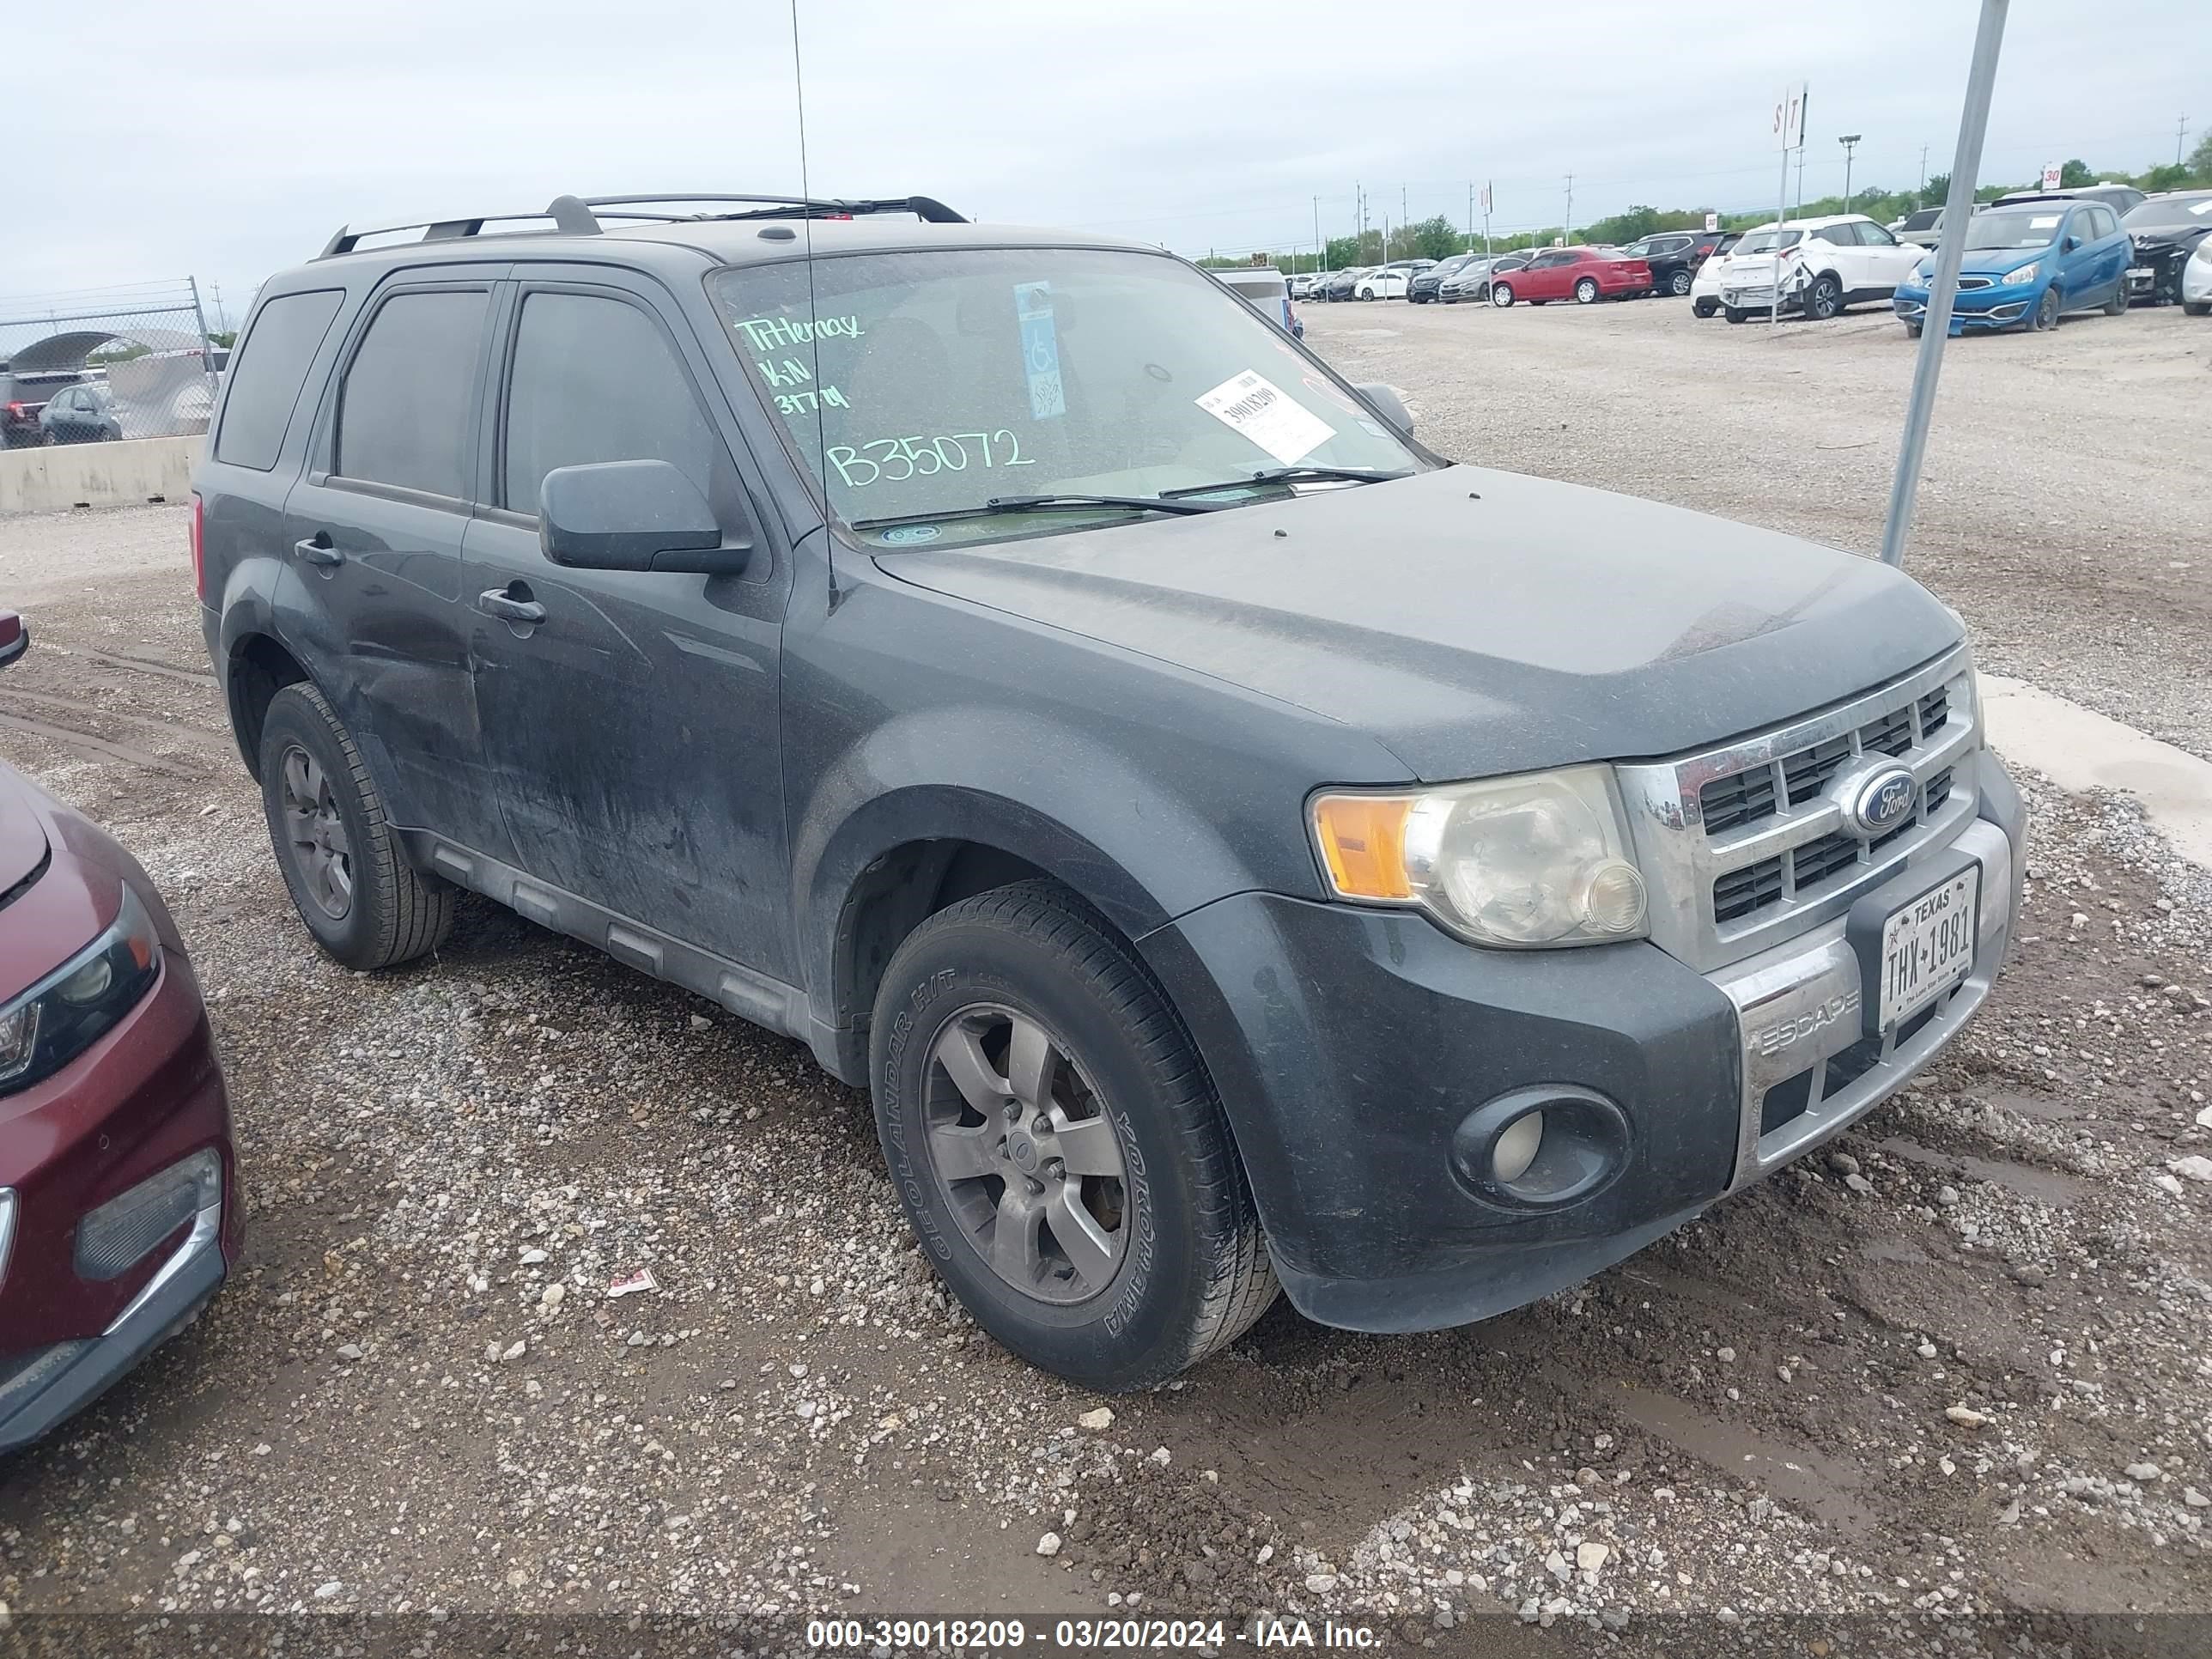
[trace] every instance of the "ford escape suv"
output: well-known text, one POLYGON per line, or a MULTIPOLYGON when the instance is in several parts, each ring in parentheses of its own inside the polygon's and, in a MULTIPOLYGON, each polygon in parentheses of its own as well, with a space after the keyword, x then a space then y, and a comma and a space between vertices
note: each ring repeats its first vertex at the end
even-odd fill
POLYGON ((1139 245, 968 223, 937 202, 559 198, 544 215, 350 232, 261 290, 196 480, 192 546, 209 646, 298 912, 331 957, 370 969, 431 951, 465 888, 805 1042, 831 1074, 869 1091, 895 1190, 933 1263, 984 1328, 1036 1364, 1102 1389, 1151 1383, 1237 1337, 1277 1294, 1328 1324, 1402 1332, 1478 1321, 1591 1274, 1838 1133, 1929 1061, 1987 994, 2016 923, 2021 805, 1984 736, 1960 620, 1899 571, 1818 545, 1607 493, 1447 462, 1423 447, 1389 389, 1356 387, 1186 262, 1139 245))

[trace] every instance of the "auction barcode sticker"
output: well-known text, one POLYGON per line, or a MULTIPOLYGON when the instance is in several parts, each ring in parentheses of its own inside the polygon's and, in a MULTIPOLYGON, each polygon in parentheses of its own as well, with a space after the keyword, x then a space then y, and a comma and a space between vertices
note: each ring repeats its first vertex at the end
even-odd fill
POLYGON ((1284 465, 1294 463, 1336 434, 1333 428, 1255 371, 1247 369, 1195 399, 1196 404, 1250 440, 1284 465))

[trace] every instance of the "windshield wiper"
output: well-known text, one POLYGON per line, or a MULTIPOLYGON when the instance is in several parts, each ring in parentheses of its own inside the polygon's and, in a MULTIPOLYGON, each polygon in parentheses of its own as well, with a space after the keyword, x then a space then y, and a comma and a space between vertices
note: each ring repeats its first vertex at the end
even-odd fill
POLYGON ((1221 510, 1221 505, 1182 501, 1168 497, 1074 494, 1055 494, 994 497, 981 504, 941 511, 852 520, 850 528, 864 530, 919 523, 931 523, 1003 514, 1109 507, 1184 515, 1221 510))
POLYGON ((1410 477, 1410 471, 1316 465, 1291 465, 1259 470, 1244 477, 1210 485, 1190 487, 1164 492, 1165 498, 1176 499, 1249 488, 1252 486, 1307 480, 1377 483, 1410 477))

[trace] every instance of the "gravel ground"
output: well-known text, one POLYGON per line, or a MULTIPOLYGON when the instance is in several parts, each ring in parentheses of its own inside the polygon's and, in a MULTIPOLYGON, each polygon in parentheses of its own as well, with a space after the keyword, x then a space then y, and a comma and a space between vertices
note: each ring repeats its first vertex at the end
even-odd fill
MULTIPOLYGON (((2212 749, 2212 491, 2204 488, 2212 444, 2212 325, 2171 307, 2066 319, 2053 333, 1979 336, 1949 341, 1906 563, 1971 624, 1983 666, 2031 681, 2208 758, 2212 749)), ((1694 318, 1686 303, 1654 300, 1587 307, 1306 305, 1307 339, 1355 380, 1386 380, 1409 393, 1423 439, 1453 458, 1622 490, 1789 532, 1866 554, 1879 550, 1916 348, 1886 310, 1863 307, 1828 325, 1786 320, 1777 328, 1694 318)))
MULTIPOLYGON (((168 894, 202 970, 234 1094, 251 1212, 249 1261, 204 1318, 57 1439, 0 1465, 0 1603, 15 1614, 359 1612, 452 1614, 1117 1612, 1331 1616, 1446 1650, 1742 1651, 1758 1630, 1808 1651, 1789 1613, 1853 1615, 1919 1645, 1937 1614, 2212 1613, 2212 1184, 2169 1168, 2211 1148, 2212 882, 2172 858, 2126 804, 2028 787, 2036 816, 2023 943, 1996 997, 1940 1066, 1838 1143, 1591 1283, 1474 1329, 1389 1340, 1319 1329, 1279 1305, 1236 1349, 1156 1393, 1107 1402, 1024 1368, 989 1344, 939 1291, 897 1216, 863 1097, 830 1081, 800 1049, 504 913, 472 903, 438 958, 370 978, 321 959, 290 913, 205 665, 183 562, 184 512, 174 507, 0 520, 0 592, 33 613, 34 649, 0 682, 0 754, 113 827, 168 894), (643 1269, 655 1288, 616 1299, 610 1284, 643 1269)), ((1315 341, 1357 374, 1403 386, 1442 447, 1871 544, 1904 352, 1858 319, 1769 339, 1655 302, 1581 313, 1312 307, 1315 341), (1765 450, 1771 489, 1717 482, 1765 450)), ((2180 420, 2154 359, 2212 341, 2154 314, 1958 348, 1947 415, 1978 396, 2020 448, 1997 470, 1939 439, 1919 567, 1988 635, 1984 659, 2203 749, 2177 678, 2206 653, 2202 603, 2118 529, 2036 478, 2063 406, 2090 415, 2132 373, 2131 457, 2180 420), (2067 637, 2045 641, 2026 623, 2026 575, 2067 580, 2067 637), (2100 380, 2049 372, 2097 343, 2119 334, 2100 380), (2013 491, 2001 513, 1972 499, 1989 470, 2013 491)), ((2203 530, 2188 466, 2128 460, 2129 495, 2203 530)), ((2064 1627, 2078 1650, 2160 1650, 2157 1623, 2064 1627)))

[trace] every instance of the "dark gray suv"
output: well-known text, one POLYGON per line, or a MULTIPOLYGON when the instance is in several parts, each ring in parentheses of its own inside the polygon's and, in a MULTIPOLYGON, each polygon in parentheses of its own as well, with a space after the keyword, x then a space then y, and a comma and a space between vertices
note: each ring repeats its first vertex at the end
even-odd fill
POLYGON ((209 645, 299 914, 333 957, 369 969, 431 951, 465 887, 806 1043, 829 1072, 870 1091, 896 1192, 935 1266, 987 1329, 1036 1364, 1103 1389, 1152 1383, 1236 1338, 1283 1288, 1310 1317, 1363 1330, 1413 1331, 1481 1319, 1590 1274, 1839 1131, 1929 1060, 1988 993, 2018 913, 2021 810, 1982 732, 1961 624, 1913 581, 1874 562, 1666 507, 1440 460, 1387 388, 1356 388, 1192 265, 1146 246, 969 224, 937 203, 562 198, 529 228, 467 218, 372 250, 353 232, 261 290, 196 482, 194 554, 209 645))

